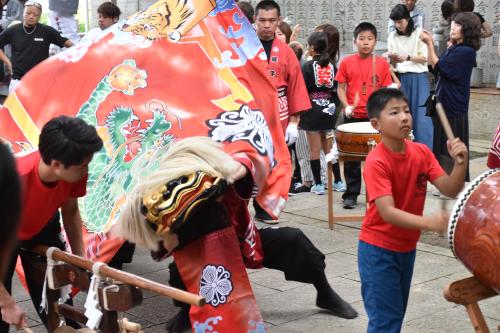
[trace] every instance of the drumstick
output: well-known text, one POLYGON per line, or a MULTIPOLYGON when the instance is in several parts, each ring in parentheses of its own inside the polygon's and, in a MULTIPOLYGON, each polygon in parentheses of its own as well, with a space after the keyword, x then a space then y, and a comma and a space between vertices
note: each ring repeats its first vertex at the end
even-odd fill
POLYGON ((357 109, 356 108, 359 103, 360 98, 359 93, 359 91, 356 91, 354 99, 353 108, 353 109, 357 109))
POLYGON ((399 79, 395 73, 395 69, 393 65, 392 64, 388 65, 390 66, 390 73, 394 83, 396 83, 398 86, 399 88, 401 85, 401 83, 399 79))
MULTIPOLYGON (((455 137, 452 130, 448 120, 444 109, 441 103, 438 102, 436 105, 436 110, 443 127, 444 130, 447 137, 450 142, 455 139, 455 137)), ((465 162, 463 156, 459 155, 458 157, 457 155, 457 162, 460 166, 461 165, 465 162)))

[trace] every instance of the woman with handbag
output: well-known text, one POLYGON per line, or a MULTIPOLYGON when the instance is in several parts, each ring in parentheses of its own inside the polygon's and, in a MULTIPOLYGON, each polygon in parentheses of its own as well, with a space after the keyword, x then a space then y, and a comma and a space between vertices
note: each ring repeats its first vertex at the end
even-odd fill
MULTIPOLYGON (((438 102, 442 103, 455 136, 461 139, 469 150, 469 136, 468 113, 470 93, 470 81, 472 70, 476 63, 476 51, 480 48, 481 28, 479 19, 475 14, 468 12, 458 13, 452 17, 450 36, 451 45, 439 59, 435 52, 433 39, 429 32, 423 31, 420 36, 421 40, 428 46, 428 62, 433 68, 437 75, 436 93, 438 102)), ((437 117, 435 117, 434 130, 433 152, 440 163, 448 173, 452 170, 454 161, 447 152, 447 138, 443 128, 437 117)), ((466 182, 470 179, 468 170, 466 174, 466 182)))

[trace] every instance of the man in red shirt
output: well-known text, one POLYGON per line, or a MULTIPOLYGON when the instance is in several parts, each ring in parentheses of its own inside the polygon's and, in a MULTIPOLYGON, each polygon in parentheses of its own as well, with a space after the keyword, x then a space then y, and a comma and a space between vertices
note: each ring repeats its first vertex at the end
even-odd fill
MULTIPOLYGON (((344 107, 345 123, 362 122, 367 122, 366 104, 369 97, 373 92, 380 88, 388 86, 393 83, 391 77, 389 65, 385 60, 373 54, 377 39, 377 32, 376 28, 373 24, 366 22, 362 22, 354 29, 354 39, 359 53, 345 58, 341 63, 335 78, 339 83, 337 93, 340 100, 344 107)), ((344 173, 346 181, 347 189, 342 196, 344 209, 353 209, 357 204, 357 197, 360 193, 361 185, 361 171, 360 162, 344 162, 344 173)))
POLYGON ((367 332, 400 332, 407 305, 416 252, 416 246, 421 230, 429 230, 442 233, 447 229, 448 217, 446 212, 441 211, 431 216, 422 216, 426 193, 427 181, 431 182, 445 195, 455 197, 463 187, 467 164, 457 162, 459 156, 467 161, 467 149, 464 143, 458 138, 448 143, 448 150, 455 160, 455 165, 450 175, 446 174, 437 161, 432 152, 426 145, 406 140, 412 128, 412 119, 407 99, 400 90, 383 88, 372 94, 368 101, 367 107, 372 126, 382 134, 382 142, 368 155, 363 173, 370 201, 370 205, 363 221, 359 237, 358 256, 358 267, 360 275, 363 301, 369 320, 367 332))
MULTIPOLYGON (((95 152, 99 151, 103 144, 94 127, 87 124, 82 119, 60 116, 51 120, 43 127, 39 140, 39 150, 18 158, 17 167, 21 180, 22 192, 22 207, 21 220, 18 231, 18 238, 20 242, 11 257, 7 275, 0 287, 0 303, 1 313, 0 332, 8 332, 10 323, 19 328, 26 326, 26 319, 23 310, 15 303, 10 294, 11 282, 17 257, 20 256, 25 272, 29 271, 27 258, 34 256, 30 251, 24 248, 35 242, 55 246, 63 246, 51 232, 44 233, 44 229, 60 208, 64 226, 73 253, 80 256, 85 257, 82 233, 82 222, 77 202, 77 198, 85 195, 86 189, 88 166, 95 152)), ((42 287, 34 282, 27 274, 26 279, 33 304, 37 310, 41 300, 42 287)), ((38 314, 46 325, 46 317, 44 312, 38 314)))
MULTIPOLYGON (((265 51, 268 62, 268 72, 271 80, 278 91, 279 105, 279 112, 282 128, 286 141, 289 146, 295 143, 298 137, 299 112, 309 110, 311 106, 299 62, 293 50, 286 44, 282 42, 279 38, 275 38, 275 33, 282 18, 280 14, 280 7, 274 0, 263 0, 258 3, 255 10, 256 14, 254 18, 256 31, 265 51)), ((265 223, 274 224, 279 222, 272 219, 270 215, 265 212, 254 199, 254 206, 256 213, 255 218, 265 223)))

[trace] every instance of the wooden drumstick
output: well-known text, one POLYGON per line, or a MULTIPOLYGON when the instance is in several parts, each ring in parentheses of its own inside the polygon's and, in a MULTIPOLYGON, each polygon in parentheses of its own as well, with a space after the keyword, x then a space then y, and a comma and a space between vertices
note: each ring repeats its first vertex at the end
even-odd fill
MULTIPOLYGON (((441 103, 438 102, 436 105, 436 110, 443 127, 444 130, 447 137, 450 142, 455 139, 455 137, 448 120, 444 109, 441 103)), ((459 155, 457 157, 457 162, 460 166, 461 165, 465 162, 463 156, 459 155)))
POLYGON ((399 79, 395 73, 395 69, 393 65, 392 64, 388 65, 390 66, 390 73, 394 83, 396 83, 398 86, 398 88, 401 87, 401 83, 399 79))
POLYGON ((357 105, 358 106, 360 98, 359 93, 359 91, 356 91, 353 103, 353 109, 356 109, 357 105))
MULTIPOLYGON (((327 193, 328 218, 328 221, 330 230, 333 230, 334 223, 333 218, 334 220, 333 207, 334 196, 333 193, 333 169, 332 163, 330 160, 327 164, 327 180, 328 184, 327 193)), ((333 145, 334 139, 334 135, 330 135, 328 136, 327 137, 328 147, 332 147, 333 145)))

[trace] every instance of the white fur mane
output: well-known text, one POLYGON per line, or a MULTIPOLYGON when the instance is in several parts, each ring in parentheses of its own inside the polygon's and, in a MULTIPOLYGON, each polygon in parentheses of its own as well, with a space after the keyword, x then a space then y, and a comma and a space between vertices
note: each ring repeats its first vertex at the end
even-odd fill
POLYGON ((191 137, 173 143, 165 154, 160 159, 159 167, 148 176, 138 175, 138 183, 127 196, 127 200, 121 210, 119 219, 114 232, 115 236, 128 240, 142 247, 150 249, 157 249, 161 237, 152 230, 141 213, 142 197, 147 194, 172 180, 197 171, 202 171, 213 176, 221 177, 229 183, 234 183, 234 171, 239 167, 239 163, 221 149, 222 145, 214 142, 209 137, 191 137))

